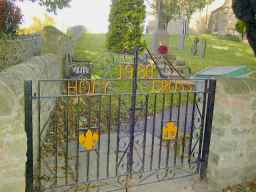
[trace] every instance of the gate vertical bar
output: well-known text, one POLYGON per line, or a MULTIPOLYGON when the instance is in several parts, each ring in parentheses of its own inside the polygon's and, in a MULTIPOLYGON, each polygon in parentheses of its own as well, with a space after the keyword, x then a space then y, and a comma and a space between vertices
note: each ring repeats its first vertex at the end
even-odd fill
POLYGON ((37 132, 38 132, 37 135, 38 143, 37 150, 38 148, 37 157, 37 190, 40 191, 41 189, 41 82, 40 80, 38 81, 37 92, 38 97, 37 102, 37 109, 38 115, 37 119, 38 123, 37 132))
POLYGON ((216 80, 209 80, 208 94, 207 107, 206 120, 204 133, 203 140, 203 144, 202 153, 200 169, 200 177, 203 178, 206 176, 206 171, 208 164, 209 149, 210 145, 211 137, 212 125, 214 109, 215 96, 216 90, 216 80))
POLYGON ((147 133, 148 117, 148 107, 149 99, 149 95, 146 95, 145 98, 145 108, 144 121, 143 142, 143 151, 142 164, 142 168, 143 172, 145 170, 145 166, 146 148, 147 137, 147 133))
POLYGON ((151 156, 150 163, 150 170, 151 172, 153 168, 154 152, 155 136, 156 120, 156 116, 157 100, 157 94, 155 94, 154 97, 153 112, 153 121, 152 136, 151 141, 152 139, 151 148, 151 153, 150 158, 151 156))
MULTIPOLYGON (((209 80, 204 80, 204 88, 203 99, 203 103, 201 117, 200 130, 201 128, 200 132, 199 141, 199 147, 197 161, 197 171, 200 172, 200 168, 202 159, 201 160, 202 155, 203 139, 205 123, 207 111, 206 110, 207 104, 208 94, 207 94, 209 86, 209 80)), ((198 109, 199 111, 199 108, 198 109)))
MULTIPOLYGON (((79 170, 79 166, 80 150, 79 141, 80 129, 79 131, 80 125, 80 115, 81 111, 80 107, 79 107, 77 111, 76 112, 76 132, 75 130, 76 134, 76 160, 75 169, 76 174, 75 179, 77 184, 79 181, 79 177, 80 173, 79 170)), ((80 97, 77 97, 77 106, 80 106, 80 102, 80 97)))
POLYGON ((194 124, 195 117, 196 101, 197 97, 197 93, 194 93, 193 96, 193 103, 192 112, 191 125, 190 129, 191 129, 189 142, 189 146, 188 159, 189 166, 191 169, 191 157, 193 152, 192 151, 192 143, 194 132, 195 122, 194 124))
POLYGON ((117 120, 118 118, 117 122, 118 120, 117 125, 117 140, 116 147, 117 145, 116 154, 116 161, 115 170, 116 168, 115 173, 117 177, 118 175, 118 166, 119 168, 118 164, 119 158, 120 142, 120 134, 121 118, 121 96, 119 96, 118 99, 118 115, 117 120))
POLYGON ((25 191, 28 192, 32 192, 33 190, 33 133, 32 114, 32 81, 25 81, 24 88, 25 108, 25 130, 27 138, 27 150, 26 157, 27 155, 26 170, 26 187, 25 191))
POLYGON ((163 133, 164 122, 165 112, 165 94, 163 94, 162 101, 162 108, 161 117, 161 121, 160 130, 161 128, 160 133, 160 140, 159 151, 158 164, 158 168, 160 171, 161 167, 162 147, 163 139, 162 141, 163 133))
POLYGON ((133 163, 133 155, 134 137, 134 131, 136 122, 135 122, 136 104, 137 85, 138 71, 138 60, 139 48, 135 48, 134 63, 133 74, 132 87, 131 106, 129 113, 129 143, 128 156, 128 160, 127 165, 129 177, 130 176, 132 175, 133 163))

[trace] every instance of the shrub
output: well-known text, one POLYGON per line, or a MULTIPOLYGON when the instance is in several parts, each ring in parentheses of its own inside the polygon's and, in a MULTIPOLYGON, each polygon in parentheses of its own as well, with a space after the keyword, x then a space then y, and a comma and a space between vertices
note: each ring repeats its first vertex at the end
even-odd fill
POLYGON ((246 32, 246 23, 240 20, 238 20, 235 26, 236 30, 239 34, 241 34, 242 39, 243 39, 246 32))
POLYGON ((32 19, 32 23, 31 25, 27 27, 21 28, 17 31, 17 34, 22 35, 26 35, 30 34, 37 33, 41 32, 45 27, 50 26, 55 26, 55 22, 56 23, 53 17, 49 16, 46 13, 44 16, 44 19, 40 19, 39 17, 33 17, 32 19))
POLYGON ((109 19, 110 21, 109 31, 107 37, 107 48, 111 51, 120 53, 123 52, 131 52, 137 46, 144 46, 145 42, 142 37, 143 37, 144 24, 145 14, 145 8, 144 1, 138 0, 116 0, 112 5, 109 19))

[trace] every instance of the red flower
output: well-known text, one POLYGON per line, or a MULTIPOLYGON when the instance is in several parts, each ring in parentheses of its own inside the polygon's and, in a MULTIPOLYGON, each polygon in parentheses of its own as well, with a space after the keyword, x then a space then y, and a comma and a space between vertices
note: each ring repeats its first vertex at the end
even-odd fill
POLYGON ((163 55, 168 53, 168 47, 164 45, 160 45, 158 49, 159 54, 162 54, 163 55))

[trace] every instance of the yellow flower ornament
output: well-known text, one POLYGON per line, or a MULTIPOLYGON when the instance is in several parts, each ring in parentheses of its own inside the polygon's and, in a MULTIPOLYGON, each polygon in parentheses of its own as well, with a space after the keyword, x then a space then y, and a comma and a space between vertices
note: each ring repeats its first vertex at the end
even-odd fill
POLYGON ((176 123, 169 121, 171 122, 169 122, 165 125, 167 126, 163 128, 163 134, 162 139, 165 141, 175 140, 177 135, 177 128, 175 124, 176 123))
POLYGON ((86 149, 84 150, 90 151, 95 149, 98 142, 100 138, 100 136, 98 132, 94 132, 90 129, 85 132, 86 133, 81 133, 79 136, 79 143, 86 149))

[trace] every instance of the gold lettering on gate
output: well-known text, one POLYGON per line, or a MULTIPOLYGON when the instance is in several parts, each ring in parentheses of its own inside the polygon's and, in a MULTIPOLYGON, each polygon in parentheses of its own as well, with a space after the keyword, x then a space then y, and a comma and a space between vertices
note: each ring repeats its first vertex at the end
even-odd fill
MULTIPOLYGON (((111 80, 68 80, 66 85, 67 95, 94 95, 98 93, 105 94, 109 93, 110 89, 112 85, 111 80)), ((177 91, 193 91, 194 89, 194 85, 192 81, 176 80, 164 80, 156 79, 158 80, 150 79, 143 79, 143 81, 147 81, 152 82, 146 85, 149 85, 148 90, 154 93, 167 93, 177 91)), ((148 73, 144 75, 148 77, 148 73)), ((119 88, 121 87, 117 87, 117 89, 119 88)), ((121 80, 120 83, 122 82, 121 80)))
POLYGON ((174 91, 192 91, 194 89, 194 85, 193 82, 191 82, 180 80, 152 80, 152 85, 151 91, 154 92, 162 92, 166 93, 174 91))
POLYGON ((110 88, 111 83, 110 81, 102 80, 86 80, 80 79, 82 80, 68 80, 66 86, 67 94, 68 96, 73 95, 94 95, 97 93, 101 93, 106 94, 108 91, 109 86, 110 88))
MULTIPOLYGON (((149 65, 139 64, 138 69, 138 77, 144 79, 152 79, 154 75, 155 70, 155 66, 151 64, 149 65)), ((133 64, 119 64, 119 79, 132 79, 133 75, 133 64)))

